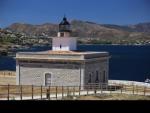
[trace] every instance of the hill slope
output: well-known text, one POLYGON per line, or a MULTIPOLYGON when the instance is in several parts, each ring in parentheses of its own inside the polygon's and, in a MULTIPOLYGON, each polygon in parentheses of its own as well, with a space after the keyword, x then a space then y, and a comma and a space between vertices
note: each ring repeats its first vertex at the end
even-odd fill
MULTIPOLYGON (((85 42, 88 42, 88 39, 93 40, 104 41, 108 41, 112 43, 131 43, 136 41, 138 43, 146 42, 144 43, 150 42, 150 23, 141 23, 136 25, 124 26, 115 25, 107 24, 99 24, 91 22, 77 20, 73 20, 71 21, 72 27, 72 36, 79 37, 80 37, 81 40, 85 42)), ((58 29, 58 25, 55 24, 47 23, 40 25, 35 25, 27 24, 15 23, 5 29, 7 29, 15 32, 24 33, 28 35, 33 35, 38 36, 36 35, 56 36, 57 34, 58 29)))

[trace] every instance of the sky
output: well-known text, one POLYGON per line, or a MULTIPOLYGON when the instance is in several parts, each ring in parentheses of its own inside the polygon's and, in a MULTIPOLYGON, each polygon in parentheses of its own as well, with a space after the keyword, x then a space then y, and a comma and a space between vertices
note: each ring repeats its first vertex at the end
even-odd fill
POLYGON ((52 23, 59 23, 62 19, 64 15, 65 14, 70 21, 75 19, 78 20, 89 21, 98 23, 103 24, 111 24, 124 25, 135 24, 145 22, 150 22, 150 0, 0 0, 0 28, 4 28, 14 23, 20 22, 19 23, 37 24, 52 23))

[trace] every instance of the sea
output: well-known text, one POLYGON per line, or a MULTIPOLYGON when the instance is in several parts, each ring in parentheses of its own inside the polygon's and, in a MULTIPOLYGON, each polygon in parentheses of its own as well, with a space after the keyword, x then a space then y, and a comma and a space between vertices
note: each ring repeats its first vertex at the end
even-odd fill
MULTIPOLYGON (((110 57, 109 70, 109 79, 114 80, 124 80, 137 81, 144 82, 148 77, 150 80, 150 45, 78 45, 78 50, 95 51, 105 51, 109 52, 110 57)), ((15 58, 6 56, 1 56, 0 59, 0 71, 6 70, 15 71, 16 69, 16 63, 15 58)), ((25 52, 33 52, 50 50, 52 48, 48 46, 36 46, 29 49, 20 49, 15 52, 18 52, 20 51, 25 52)))

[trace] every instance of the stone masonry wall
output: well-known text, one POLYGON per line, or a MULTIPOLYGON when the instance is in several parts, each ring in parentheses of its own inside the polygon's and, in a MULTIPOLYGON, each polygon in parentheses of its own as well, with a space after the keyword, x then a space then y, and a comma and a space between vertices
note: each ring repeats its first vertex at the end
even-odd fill
POLYGON ((85 59, 81 64, 78 62, 71 62, 67 61, 63 62, 56 61, 58 62, 41 62, 43 63, 36 61, 21 61, 17 60, 16 64, 16 84, 29 85, 41 85, 45 86, 45 75, 46 73, 50 73, 51 77, 50 82, 52 86, 73 86, 86 85, 89 83, 108 83, 109 67, 109 57, 107 58, 108 57, 100 59, 99 58, 95 59, 95 58, 89 60, 85 59))
POLYGON ((85 79, 84 83, 87 85, 88 84, 90 79, 90 74, 91 76, 91 83, 96 83, 96 77, 98 74, 98 81, 99 79, 98 83, 108 83, 108 77, 109 71, 109 67, 108 62, 109 64, 108 60, 101 60, 94 62, 86 63, 85 70, 85 79), (105 76, 104 74, 105 72, 105 76), (105 78, 105 82, 104 80, 105 78))
POLYGON ((51 85, 58 86, 71 86, 80 85, 80 65, 76 64, 58 64, 38 63, 22 63, 20 66, 20 84, 24 85, 44 85, 45 87, 45 73, 51 73, 51 85))

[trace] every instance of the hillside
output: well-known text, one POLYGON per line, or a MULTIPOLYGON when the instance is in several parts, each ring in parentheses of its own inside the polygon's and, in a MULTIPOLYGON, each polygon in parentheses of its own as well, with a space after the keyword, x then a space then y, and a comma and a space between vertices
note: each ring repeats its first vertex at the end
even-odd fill
MULTIPOLYGON (((107 24, 99 24, 92 22, 83 21, 77 20, 73 20, 71 21, 72 27, 72 36, 79 37, 79 41, 83 43, 101 43, 120 44, 146 44, 150 42, 150 23, 142 23, 135 25, 123 26, 107 24)), ((37 36, 56 36, 57 34, 58 29, 58 25, 49 23, 47 23, 40 25, 23 24, 19 23, 15 23, 4 29, 6 29, 15 32, 21 33, 25 33, 26 35, 37 36)))
MULTIPOLYGON (((123 30, 122 29, 118 29, 115 27, 111 28, 110 26, 112 25, 102 25, 90 22, 75 20, 71 21, 71 22, 73 33, 73 35, 79 37, 91 37, 91 35, 95 37, 99 37, 103 35, 111 34, 118 35, 115 33, 122 33, 123 30)), ((20 23, 15 23, 11 25, 6 28, 7 30, 16 31, 14 32, 19 32, 23 33, 21 32, 31 35, 36 35, 44 33, 47 35, 52 36, 54 35, 55 37, 58 30, 58 26, 55 24, 46 23, 41 25, 22 24, 20 23)))

